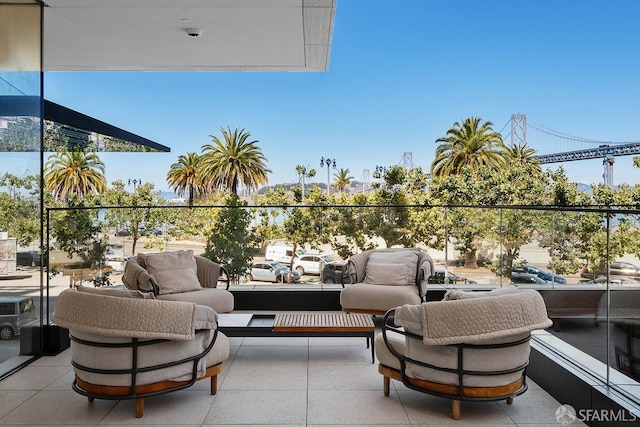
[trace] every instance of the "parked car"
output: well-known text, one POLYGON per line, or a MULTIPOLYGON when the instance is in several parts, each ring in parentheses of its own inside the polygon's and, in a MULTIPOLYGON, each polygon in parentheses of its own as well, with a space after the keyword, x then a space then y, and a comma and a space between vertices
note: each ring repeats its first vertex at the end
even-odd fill
MULTIPOLYGON (((288 267, 278 262, 272 261, 265 261, 263 262, 259 262, 252 264, 246 276, 246 281, 262 281, 282 283, 287 283, 289 271, 290 271, 288 267)), ((300 274, 295 270, 291 272, 291 281, 296 284, 300 279, 300 274)))
POLYGON ((114 234, 115 236, 120 237, 131 236, 131 234, 130 230, 124 229, 122 230, 116 230, 116 232, 114 234))
POLYGON ((305 253, 304 255, 300 255, 296 257, 294 262, 293 267, 296 270, 301 274, 315 274, 319 275, 323 264, 331 263, 336 261, 328 255, 316 253, 314 254, 305 253))
POLYGON ((16 252, 16 261, 17 265, 22 266, 41 266, 42 259, 40 253, 36 251, 26 251, 22 252, 16 252))
POLYGON ((444 269, 436 269, 433 276, 428 278, 428 283, 437 284, 454 284, 459 283, 476 284, 477 282, 472 280, 468 280, 453 273, 449 271, 445 271, 444 269))
MULTIPOLYGON (((609 272, 610 276, 614 275, 621 276, 635 277, 640 278, 640 267, 637 266, 629 262, 621 261, 612 262, 609 268, 609 272)), ((602 276, 606 276, 606 270, 602 269, 596 269, 596 271, 590 271, 585 267, 581 272, 580 277, 588 279, 593 279, 602 276)))
POLYGON ((107 256, 106 261, 106 266, 110 267, 116 272, 123 272, 125 268, 128 258, 129 257, 107 256))
POLYGON ((546 270, 536 266, 532 265, 514 265, 512 268, 512 272, 534 274, 548 282, 559 284, 566 284, 567 282, 566 277, 556 274, 552 273, 546 270))
POLYGON ((592 280, 581 280, 578 284, 606 284, 608 283, 612 285, 640 285, 640 282, 633 278, 624 276, 616 275, 610 275, 608 282, 606 276, 602 276, 592 280))
POLYGON ((34 301, 32 297, 0 297, 0 339, 7 340, 20 335, 22 328, 31 324, 36 324, 37 318, 34 301))
POLYGON ((551 285, 553 282, 548 281, 533 273, 529 273, 514 271, 512 271, 511 276, 511 284, 530 284, 547 285, 551 285))
POLYGON ((343 271, 347 263, 343 261, 335 261, 333 262, 324 264, 321 270, 320 277, 321 283, 332 284, 351 283, 350 277, 347 275, 343 276, 343 271))
POLYGON ((139 230, 141 235, 151 236, 152 235, 158 236, 162 236, 163 234, 162 230, 158 229, 155 228, 151 229, 140 228, 139 230))

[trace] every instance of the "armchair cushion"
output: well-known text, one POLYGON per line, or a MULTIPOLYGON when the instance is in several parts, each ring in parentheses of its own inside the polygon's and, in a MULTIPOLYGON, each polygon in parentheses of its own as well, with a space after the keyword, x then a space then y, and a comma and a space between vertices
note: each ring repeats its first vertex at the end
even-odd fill
POLYGON ((213 288, 202 288, 196 291, 159 295, 156 297, 160 300, 189 302, 208 306, 212 308, 218 313, 228 313, 234 310, 234 295, 225 289, 213 288))
POLYGON ((350 309, 357 308, 361 308, 380 313, 386 312, 390 307, 394 307, 405 304, 420 304, 421 302, 417 286, 413 285, 403 286, 380 286, 362 283, 350 284, 349 286, 340 293, 340 302, 342 306, 350 309))
POLYGON ((364 282, 369 284, 390 285, 396 285, 403 286, 416 283, 416 275, 418 264, 418 254, 410 251, 398 251, 396 252, 375 252, 370 254, 365 271, 365 278, 364 282))
POLYGON ((165 252, 154 254, 138 254, 143 258, 148 272, 153 278, 158 288, 159 295, 194 291, 202 288, 198 279, 197 272, 197 265, 192 250, 185 251, 165 252))

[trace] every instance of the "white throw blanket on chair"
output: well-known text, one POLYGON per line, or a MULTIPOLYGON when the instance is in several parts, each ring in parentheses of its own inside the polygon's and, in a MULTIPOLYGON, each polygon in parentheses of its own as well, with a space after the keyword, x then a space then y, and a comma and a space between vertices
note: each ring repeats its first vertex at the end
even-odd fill
POLYGON ((553 323, 547 316, 546 306, 540 294, 532 290, 526 290, 501 296, 423 303, 421 306, 422 310, 423 342, 428 345, 442 345, 462 343, 476 343, 486 340, 506 337, 549 327, 553 323))

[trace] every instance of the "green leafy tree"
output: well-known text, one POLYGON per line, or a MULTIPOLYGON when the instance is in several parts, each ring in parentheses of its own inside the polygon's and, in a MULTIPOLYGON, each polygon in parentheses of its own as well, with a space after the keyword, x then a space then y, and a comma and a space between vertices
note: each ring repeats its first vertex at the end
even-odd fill
POLYGON ((435 143, 442 143, 436 149, 435 157, 431 167, 431 176, 438 177, 460 174, 464 168, 468 168, 475 173, 485 166, 498 169, 503 163, 503 157, 500 152, 503 144, 501 133, 493 131, 491 122, 480 123, 482 119, 475 117, 469 117, 463 123, 455 122, 453 127, 447 131, 447 136, 437 139, 435 143))
POLYGON ((257 223, 255 231, 257 239, 260 243, 260 253, 264 253, 266 246, 276 239, 283 239, 285 236, 282 222, 286 208, 294 203, 291 197, 280 187, 275 189, 267 189, 264 196, 258 197, 255 202, 256 207, 253 210, 257 218, 257 223))
MULTIPOLYGON (((533 206, 548 203, 547 195, 548 181, 547 176, 541 173, 537 164, 533 163, 514 162, 507 164, 500 169, 483 168, 479 181, 480 186, 479 199, 480 204, 487 206, 495 205, 514 206, 533 206)), ((521 247, 537 239, 539 235, 538 231, 541 220, 541 212, 531 209, 505 209, 497 212, 499 216, 496 226, 491 229, 489 236, 493 235, 493 238, 503 246, 504 263, 501 267, 510 275, 512 263, 519 257, 521 247)), ((496 211, 492 209, 491 214, 495 215, 496 211)))
POLYGON ((74 151, 70 152, 65 150, 54 154, 50 157, 45 166, 44 172, 45 190, 51 193, 55 200, 65 201, 74 196, 81 199, 91 194, 99 194, 106 190, 106 180, 104 176, 104 164, 95 153, 91 152, 74 151))
POLYGON ((73 197, 66 202, 66 209, 53 211, 51 215, 51 234, 59 248, 66 253, 70 260, 75 254, 83 260, 83 267, 99 269, 105 260, 107 242, 97 218, 98 210, 94 209, 97 200, 93 197, 84 200, 73 197))
POLYGON ((250 211, 246 208, 247 204, 239 199, 237 195, 233 194, 228 196, 225 202, 226 207, 221 209, 211 229, 208 237, 204 256, 225 266, 230 276, 230 280, 235 283, 239 283, 239 278, 245 274, 249 267, 256 251, 253 248, 255 237, 251 229, 252 216, 250 211))
POLYGON ((542 217, 538 211, 526 209, 477 209, 469 206, 515 206, 544 204, 548 198, 547 177, 542 173, 538 162, 533 159, 534 152, 525 145, 504 147, 500 133, 492 132, 490 121, 479 127, 480 119, 471 117, 462 126, 458 123, 448 131, 448 137, 437 140, 444 143, 436 149, 436 159, 432 165, 433 179, 429 186, 430 198, 434 203, 453 206, 446 211, 445 229, 454 243, 454 247, 462 253, 466 267, 477 267, 477 250, 488 238, 501 247, 501 254, 493 269, 500 274, 509 274, 513 262, 518 258, 521 247, 539 237, 538 228, 542 217))
POLYGON ((403 180, 403 185, 405 189, 412 198, 419 199, 424 193, 428 186, 429 179, 426 174, 421 167, 413 167, 415 168, 408 169, 403 180))
POLYGON ((188 153, 185 155, 180 155, 177 162, 172 164, 167 175, 167 182, 180 198, 184 193, 188 193, 188 206, 193 206, 194 198, 200 195, 204 192, 201 162, 201 157, 195 153, 188 153))
POLYGON ((203 183, 211 190, 225 189, 237 195, 239 183, 250 189, 257 189, 260 185, 268 182, 267 173, 272 172, 266 168, 267 160, 258 146, 258 140, 249 141, 250 133, 243 130, 221 128, 223 139, 210 135, 213 143, 202 146, 203 183))
POLYGON ((132 194, 128 192, 123 181, 119 180, 112 183, 112 187, 102 194, 103 204, 122 208, 107 209, 105 213, 105 221, 107 225, 128 231, 132 240, 132 255, 136 255, 136 247, 138 242, 144 235, 144 229, 150 229, 161 228, 166 218, 164 211, 158 208, 164 206, 164 200, 160 198, 160 191, 154 191, 154 185, 150 183, 144 183, 137 186, 132 194))
MULTIPOLYGON (((638 240, 640 236, 635 215, 629 214, 598 213, 586 212, 582 215, 577 232, 581 241, 581 247, 586 266, 589 270, 598 271, 605 271, 608 262, 630 253, 638 253, 638 240)), ((640 200, 637 195, 638 191, 637 187, 633 188, 626 184, 622 184, 616 190, 603 184, 598 184, 591 187, 593 204, 604 209, 615 208, 634 207, 634 201, 640 200)))
MULTIPOLYGON (((590 229, 588 216, 594 217, 590 213, 565 211, 560 213, 551 211, 544 214, 539 227, 540 236, 539 241, 541 247, 548 248, 551 259, 550 269, 560 274, 572 274, 579 270, 585 263, 585 254, 590 246, 588 239, 583 242, 580 238, 580 228, 590 229)), ((550 182, 549 195, 550 204, 563 207, 572 206, 587 206, 592 203, 590 195, 583 191, 578 190, 577 184, 569 181, 562 167, 555 171, 549 171, 550 182)))
MULTIPOLYGON (((313 187, 307 197, 307 204, 315 207, 310 208, 304 207, 296 207, 285 209, 284 212, 283 229, 286 241, 293 246, 293 254, 298 247, 303 247, 307 244, 314 248, 316 248, 325 243, 329 243, 331 229, 326 211, 330 196, 324 195, 319 187, 313 187)), ((293 271, 293 264, 294 260, 292 256, 290 264, 290 272, 293 271)), ((292 280, 289 276, 289 282, 292 280)))
POLYGON ((9 236, 17 238, 17 243, 24 246, 28 245, 39 237, 40 223, 39 190, 39 180, 37 176, 31 175, 21 177, 8 173, 0 176, 0 230, 7 231, 9 236))
POLYGON ((375 235, 370 231, 368 221, 371 209, 377 209, 371 205, 372 196, 366 193, 359 193, 352 195, 341 195, 336 199, 336 203, 345 207, 339 206, 329 211, 329 218, 332 229, 331 234, 331 247, 341 258, 345 259, 359 251, 372 249, 376 246, 372 239, 375 235))
POLYGON ((374 191, 369 201, 374 208, 368 210, 366 221, 368 232, 383 239, 387 247, 398 246, 412 246, 415 242, 409 229, 410 221, 410 212, 407 206, 409 202, 408 194, 403 186, 406 178, 406 170, 399 166, 391 166, 384 171, 381 177, 383 181, 379 187, 374 191))

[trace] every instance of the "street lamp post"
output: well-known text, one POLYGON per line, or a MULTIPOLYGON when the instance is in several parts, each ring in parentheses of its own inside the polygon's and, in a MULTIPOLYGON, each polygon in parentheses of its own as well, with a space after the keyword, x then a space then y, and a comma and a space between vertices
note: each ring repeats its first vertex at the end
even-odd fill
POLYGON ((374 174, 375 176, 376 177, 381 178, 384 174, 385 173, 387 168, 383 166, 376 165, 374 174))
POLYGON ((128 179, 128 185, 133 185, 135 191, 138 185, 142 184, 142 180, 140 179, 128 179))
POLYGON ((320 165, 323 167, 326 165, 327 169, 327 194, 329 195, 331 194, 330 187, 330 173, 331 165, 335 170, 336 166, 336 161, 334 157, 334 159, 321 157, 320 165))

